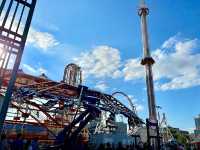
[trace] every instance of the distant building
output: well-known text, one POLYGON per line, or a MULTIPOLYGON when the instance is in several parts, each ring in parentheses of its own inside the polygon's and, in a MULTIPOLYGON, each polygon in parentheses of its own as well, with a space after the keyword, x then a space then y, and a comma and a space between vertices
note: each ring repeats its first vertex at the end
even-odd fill
POLYGON ((196 137, 200 137, 200 114, 196 117, 195 117, 194 121, 195 119, 195 123, 196 129, 194 131, 194 133, 196 137))
POLYGON ((194 136, 192 138, 192 142, 191 142, 193 146, 197 149, 200 149, 200 113, 198 116, 194 118, 195 122, 196 129, 194 131, 194 136))
POLYGON ((195 123, 196 129, 200 130, 200 114, 196 117, 195 118, 195 123))
POLYGON ((103 144, 109 143, 116 146, 120 141, 121 143, 126 145, 127 144, 131 144, 135 141, 134 140, 132 137, 128 136, 127 131, 127 124, 122 122, 116 122, 116 125, 117 127, 115 131, 108 133, 104 133, 90 134, 89 141, 91 144, 96 145, 96 149, 100 144, 105 143, 103 144))

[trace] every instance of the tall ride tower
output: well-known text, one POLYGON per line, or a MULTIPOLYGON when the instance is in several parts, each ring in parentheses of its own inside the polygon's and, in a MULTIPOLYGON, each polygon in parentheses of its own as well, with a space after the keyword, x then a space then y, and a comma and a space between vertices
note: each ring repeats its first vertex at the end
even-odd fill
POLYGON ((155 62, 151 55, 149 48, 148 33, 147 26, 147 22, 146 18, 149 13, 149 9, 147 7, 144 0, 141 0, 141 4, 140 8, 138 12, 139 17, 140 15, 141 21, 141 29, 142 35, 143 53, 143 58, 141 62, 141 64, 145 66, 146 77, 147 91, 148 101, 149 113, 149 117, 150 121, 158 122, 157 121, 155 98, 154 91, 153 79, 152 66, 155 62))
POLYGON ((78 65, 71 63, 73 64, 68 64, 65 69, 64 71, 63 82, 67 83, 69 85, 78 87, 78 86, 82 84, 82 73, 81 69, 78 65))

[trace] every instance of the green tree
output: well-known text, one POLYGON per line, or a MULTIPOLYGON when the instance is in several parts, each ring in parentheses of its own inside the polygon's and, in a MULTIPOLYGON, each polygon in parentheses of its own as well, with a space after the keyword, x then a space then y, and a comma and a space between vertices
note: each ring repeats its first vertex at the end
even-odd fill
POLYGON ((187 147, 190 141, 190 139, 189 135, 182 134, 179 130, 171 127, 169 127, 170 131, 175 139, 176 139, 177 142, 181 144, 185 145, 185 147, 187 147))

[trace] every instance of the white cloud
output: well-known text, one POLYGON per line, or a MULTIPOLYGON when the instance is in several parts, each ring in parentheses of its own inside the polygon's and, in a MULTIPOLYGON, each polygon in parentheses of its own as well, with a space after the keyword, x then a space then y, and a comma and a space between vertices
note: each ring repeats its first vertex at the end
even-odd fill
POLYGON ((195 128, 193 127, 194 128, 183 129, 189 132, 190 134, 194 133, 195 128))
POLYGON ((45 68, 41 67, 37 68, 37 69, 40 74, 44 73, 45 75, 47 72, 47 70, 45 68))
POLYGON ((105 91, 109 88, 107 84, 103 81, 101 81, 97 82, 97 84, 95 85, 95 89, 99 90, 104 92, 105 91))
POLYGON ((123 76, 122 71, 118 70, 117 69, 114 73, 113 71, 113 76, 111 77, 115 79, 123 76))
POLYGON ((173 46, 177 41, 178 36, 176 35, 171 37, 163 43, 162 48, 169 48, 173 46))
POLYGON ((131 100, 133 104, 136 109, 136 112, 142 112, 144 110, 144 106, 141 104, 140 104, 138 99, 137 99, 132 95, 128 95, 131 100))
MULTIPOLYGON (((144 106, 140 103, 142 102, 137 99, 132 95, 127 95, 131 101, 133 105, 136 110, 136 112, 141 112, 144 110, 144 106)), ((125 102, 125 104, 126 104, 128 108, 132 110, 132 107, 129 101, 126 97, 122 96, 122 98, 120 95, 116 95, 113 97, 115 97, 121 101, 121 102, 125 102)))
POLYGON ((51 34, 47 32, 42 32, 38 31, 35 29, 31 27, 29 31, 29 32, 27 40, 27 44, 31 45, 35 47, 44 51, 45 52, 50 48, 57 46, 59 43, 52 34, 51 34))
MULTIPOLYGON (((174 36, 165 41, 161 48, 156 50, 152 53, 153 58, 155 58, 156 62, 154 66, 153 67, 154 78, 156 82, 156 89, 161 90, 167 90, 187 88, 200 85, 200 55, 199 53, 195 53, 195 51, 198 47, 198 40, 196 39, 191 40, 189 39, 182 39, 182 40, 175 36, 174 36), (163 83, 159 83, 160 79, 164 79, 168 80, 163 83)), ((131 59, 127 61, 123 70, 125 78, 125 80, 133 80, 143 78, 145 75, 144 71, 144 67, 140 65, 140 60, 141 59, 137 58, 135 59, 131 59)))
POLYGON ((134 59, 130 59, 126 61, 123 71, 125 80, 139 79, 144 76, 144 69, 141 65, 140 63, 140 59, 138 58, 134 59))
POLYGON ((197 47, 198 40, 194 39, 195 40, 189 40, 177 41, 174 46, 170 47, 170 49, 174 50, 170 53, 157 53, 157 57, 155 57, 157 62, 155 65, 155 74, 156 79, 168 79, 169 81, 162 84, 158 85, 157 89, 164 90, 166 90, 179 89, 192 87, 200 85, 200 54, 196 53, 194 53, 194 50, 199 47, 197 47))
MULTIPOLYGON (((156 62, 153 67, 153 71, 155 84, 157 90, 170 90, 177 89, 188 88, 200 85, 200 53, 197 53, 199 39, 183 39, 177 34, 164 42, 161 47, 153 51, 152 55, 156 62)), ((144 67, 140 63, 142 58, 136 58, 127 60, 123 63, 121 59, 119 50, 108 46, 98 46, 94 48, 89 52, 83 53, 82 52, 80 56, 73 59, 75 63, 76 63, 82 67, 84 78, 91 76, 98 78, 103 78, 107 77, 114 78, 118 78, 123 76, 126 81, 132 80, 136 80, 141 79, 145 77, 145 71, 144 67)))
POLYGON ((43 73, 46 74, 47 72, 47 70, 42 67, 35 68, 27 64, 22 64, 22 67, 23 71, 24 71, 31 74, 35 75, 39 75, 43 73))
POLYGON ((135 104, 136 110, 136 112, 142 112, 144 110, 144 106, 140 104, 135 104))
POLYGON ((121 58, 120 59, 120 54, 119 50, 108 46, 97 46, 89 52, 83 53, 78 57, 74 58, 74 62, 81 66, 83 71, 83 75, 86 77, 90 75, 94 76, 98 78, 103 77, 107 77, 116 78, 121 76, 121 71, 119 70, 121 58))
MULTIPOLYGON (((36 29, 32 27, 30 27, 27 39, 27 44, 35 47, 36 48, 45 52, 50 48, 57 46, 59 43, 56 39, 51 33, 39 31, 36 29)), ((5 27, 5 28, 9 29, 12 18, 9 17, 6 22, 5 27)), ((21 34, 22 34, 24 29, 24 25, 22 22, 19 27, 18 33, 21 34)), ((15 20, 11 29, 12 31, 16 31, 18 24, 15 20)), ((3 20, 2 15, 3 17, 5 13, 4 11, 0 17, 0 24, 1 24, 3 20)))

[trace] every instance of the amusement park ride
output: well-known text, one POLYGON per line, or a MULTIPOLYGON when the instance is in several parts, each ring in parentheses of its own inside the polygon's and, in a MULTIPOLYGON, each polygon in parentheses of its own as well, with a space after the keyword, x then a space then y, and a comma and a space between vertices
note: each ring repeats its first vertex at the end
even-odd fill
MULTIPOLYGON (((26 130, 26 125, 31 124, 35 126, 41 127, 44 129, 42 134, 39 131, 39 135, 36 133, 31 133, 32 135, 27 135, 27 139, 34 136, 42 136, 40 140, 56 140, 56 144, 60 144, 64 143, 64 139, 68 139, 68 141, 74 141, 81 131, 89 122, 98 117, 102 111, 110 112, 112 114, 122 114, 129 119, 129 125, 134 128, 135 126, 142 125, 142 120, 133 112, 112 96, 107 94, 96 91, 91 90, 86 87, 81 85, 79 82, 81 80, 76 75, 80 74, 79 70, 73 70, 76 65, 71 63, 65 70, 68 75, 74 82, 71 84, 79 83, 80 86, 74 86, 64 83, 67 79, 60 82, 57 82, 50 80, 43 75, 39 77, 30 76, 26 74, 21 71, 18 72, 12 98, 7 115, 6 123, 9 124, 15 123, 22 124, 21 128, 22 132, 26 130), (45 133, 47 135, 43 135, 45 133)), ((8 79, 10 76, 10 72, 9 70, 5 72, 5 78, 2 85, 5 87, 8 85, 8 79)), ((65 73, 64 77, 68 76, 65 73)))
POLYGON ((81 73, 80 68, 73 64, 67 66, 65 70, 63 80, 60 82, 56 82, 49 79, 44 76, 36 77, 23 73, 23 71, 18 70, 25 45, 26 40, 31 22, 36 2, 36 0, 1 0, 0 7, 0 15, 1 19, 0 30, 0 47, 1 51, 0 58, 0 62, 1 66, 0 71, 1 105, 0 114, 0 132, 7 132, 8 135, 13 136, 12 133, 11 126, 20 126, 17 128, 22 128, 23 132, 28 129, 29 124, 36 129, 41 129, 42 134, 39 135, 35 132, 24 134, 27 138, 33 138, 38 137, 42 140, 53 140, 58 145, 71 146, 81 132, 82 129, 92 120, 99 116, 103 110, 115 115, 116 114, 122 114, 129 119, 128 120, 129 125, 133 128, 143 124, 143 121, 131 110, 124 105, 111 95, 88 89, 87 87, 81 85, 81 73))
MULTIPOLYGON (((0 133, 5 132, 9 132, 13 126, 18 126, 18 129, 22 129, 26 138, 33 138, 38 137, 42 140, 50 141, 65 148, 73 145, 80 133, 89 122, 99 117, 102 112, 108 112, 112 115, 121 114, 128 118, 129 129, 134 131, 135 127, 142 126, 144 123, 136 114, 134 106, 128 97, 132 110, 123 105, 119 100, 114 97, 115 94, 121 94, 127 97, 124 93, 120 92, 113 93, 113 95, 106 94, 101 92, 92 90, 87 87, 82 85, 82 75, 80 67, 74 64, 69 64, 65 69, 63 79, 61 82, 53 81, 47 78, 44 74, 39 77, 32 76, 24 73, 22 70, 18 70, 25 45, 32 18, 36 3, 36 0, 0 0, 0 90, 1 94, 0 99, 1 103, 0 108, 0 133), (33 129, 31 133, 25 131, 29 129, 30 124, 33 129), (40 130, 40 132, 36 132, 36 130, 40 130)), ((141 18, 141 26, 142 30, 144 58, 143 57, 142 64, 146 67, 147 87, 148 95, 150 120, 156 122, 155 100, 154 97, 152 72, 151 67, 154 62, 150 55, 148 44, 146 17, 148 14, 148 9, 146 6, 142 5, 139 11, 139 15, 141 18)), ((13 131, 10 136, 15 136, 13 131)))

